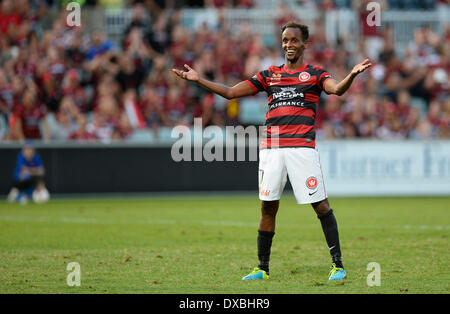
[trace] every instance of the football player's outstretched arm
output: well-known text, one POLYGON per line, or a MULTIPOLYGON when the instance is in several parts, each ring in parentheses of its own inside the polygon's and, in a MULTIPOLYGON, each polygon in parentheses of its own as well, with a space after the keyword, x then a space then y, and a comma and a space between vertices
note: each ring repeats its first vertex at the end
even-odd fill
POLYGON ((225 98, 230 99, 236 98, 253 95, 255 93, 251 86, 245 82, 241 82, 232 87, 210 81, 200 77, 196 71, 186 64, 183 66, 188 70, 186 71, 176 69, 172 69, 172 72, 176 74, 179 77, 188 81, 196 82, 196 83, 213 92, 220 95, 225 98))
POLYGON ((363 72, 372 65, 369 59, 365 59, 362 63, 356 65, 353 69, 342 81, 338 83, 333 79, 327 79, 324 85, 324 89, 327 94, 334 94, 340 96, 344 94, 350 87, 355 77, 359 74, 363 72))

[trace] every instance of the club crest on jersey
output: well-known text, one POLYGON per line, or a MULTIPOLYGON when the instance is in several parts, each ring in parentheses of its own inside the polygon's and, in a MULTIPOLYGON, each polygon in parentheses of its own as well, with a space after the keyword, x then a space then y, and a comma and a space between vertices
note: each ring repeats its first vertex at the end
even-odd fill
POLYGON ((316 188, 318 184, 318 182, 316 178, 317 177, 312 176, 310 177, 306 180, 306 185, 308 188, 312 190, 316 188))
POLYGON ((298 79, 299 77, 299 81, 303 82, 307 82, 311 77, 311 75, 307 72, 302 72, 301 74, 300 72, 298 79))

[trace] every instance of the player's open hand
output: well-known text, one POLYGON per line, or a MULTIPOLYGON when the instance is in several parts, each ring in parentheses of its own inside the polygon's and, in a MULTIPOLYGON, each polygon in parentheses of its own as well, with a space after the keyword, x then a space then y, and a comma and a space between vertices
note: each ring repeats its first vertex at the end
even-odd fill
POLYGON ((185 64, 184 67, 188 70, 186 71, 176 69, 172 69, 173 74, 174 73, 181 78, 182 78, 189 81, 194 81, 194 82, 198 81, 199 77, 197 72, 190 67, 189 65, 185 64))
POLYGON ((356 76, 357 75, 363 72, 367 69, 372 66, 372 64, 369 59, 365 59, 362 63, 355 65, 352 71, 352 74, 356 76))

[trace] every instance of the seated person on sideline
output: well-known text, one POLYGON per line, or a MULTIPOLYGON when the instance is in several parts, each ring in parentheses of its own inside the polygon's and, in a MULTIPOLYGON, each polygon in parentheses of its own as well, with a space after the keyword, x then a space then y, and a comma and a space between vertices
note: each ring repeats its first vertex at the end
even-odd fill
POLYGON ((48 200, 49 195, 44 182, 44 174, 45 172, 41 158, 36 152, 31 142, 26 142, 22 149, 17 156, 16 165, 14 172, 14 182, 11 190, 8 196, 8 201, 13 202, 17 200, 22 204, 26 204, 29 198, 33 198, 34 201, 39 202, 44 202, 48 200))

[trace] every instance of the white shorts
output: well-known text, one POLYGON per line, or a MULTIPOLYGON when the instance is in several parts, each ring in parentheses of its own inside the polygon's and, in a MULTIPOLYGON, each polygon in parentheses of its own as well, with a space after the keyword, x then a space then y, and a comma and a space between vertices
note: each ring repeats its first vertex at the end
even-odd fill
POLYGON ((298 204, 308 204, 318 202, 327 198, 318 150, 311 148, 297 147, 295 148, 284 148, 264 149, 259 151, 259 199, 265 201, 272 201, 279 200, 284 189, 288 176, 298 204))

